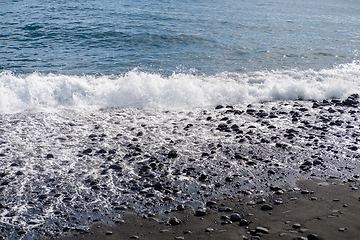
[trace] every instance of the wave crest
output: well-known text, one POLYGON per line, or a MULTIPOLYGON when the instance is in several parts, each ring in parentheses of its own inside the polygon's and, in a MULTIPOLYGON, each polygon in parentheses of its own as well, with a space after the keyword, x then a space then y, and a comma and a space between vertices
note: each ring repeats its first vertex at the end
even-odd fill
POLYGON ((293 100, 297 99, 312 100, 317 100, 333 98, 344 98, 355 92, 360 92, 360 65, 358 61, 350 64, 340 65, 331 69, 298 71, 294 70, 280 70, 243 73, 234 73, 224 72, 209 76, 178 73, 170 76, 133 70, 119 76, 109 75, 99 76, 91 75, 77 76, 33 73, 28 75, 17 75, 5 71, 0 74, 0 111, 4 113, 17 112, 27 110, 43 111, 61 108, 84 109, 115 108, 144 108, 167 109, 183 109, 210 106, 218 104, 233 104, 266 101, 293 100))

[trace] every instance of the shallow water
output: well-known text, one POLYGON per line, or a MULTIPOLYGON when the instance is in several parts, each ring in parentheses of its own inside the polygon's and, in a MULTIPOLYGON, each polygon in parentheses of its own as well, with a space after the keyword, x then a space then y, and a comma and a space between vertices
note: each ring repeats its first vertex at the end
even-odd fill
POLYGON ((328 105, 314 109, 312 101, 255 103, 250 106, 240 105, 218 109, 210 108, 198 108, 191 111, 128 109, 111 109, 91 111, 65 110, 54 113, 28 112, 1 115, 1 129, 2 141, 0 145, 1 163, 1 224, 3 233, 13 239, 21 229, 26 231, 25 240, 46 234, 52 236, 83 224, 90 224, 97 219, 104 221, 117 221, 125 211, 145 212, 171 210, 181 203, 202 208, 206 200, 216 196, 255 194, 266 194, 271 187, 286 184, 293 185, 295 179, 313 176, 338 178, 344 180, 358 177, 360 171, 358 150, 350 148, 358 146, 359 124, 357 108, 328 105), (169 156, 173 149, 176 156, 169 156))

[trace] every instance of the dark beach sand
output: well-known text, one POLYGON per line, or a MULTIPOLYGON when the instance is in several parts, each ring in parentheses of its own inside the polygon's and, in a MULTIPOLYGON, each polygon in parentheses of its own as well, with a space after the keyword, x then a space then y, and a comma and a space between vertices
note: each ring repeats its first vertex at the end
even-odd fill
POLYGON ((195 210, 185 205, 185 211, 173 211, 167 214, 160 212, 153 217, 140 216, 130 213, 125 213, 121 222, 111 225, 106 225, 99 223, 94 223, 89 230, 83 231, 71 230, 68 235, 57 238, 62 240, 83 239, 155 239, 360 239, 360 208, 358 182, 340 182, 335 179, 324 179, 314 178, 314 179, 298 181, 295 188, 287 186, 283 186, 284 194, 271 194, 264 198, 265 203, 257 203, 258 196, 235 196, 231 199, 215 199, 216 206, 206 208, 206 216, 195 216, 195 210), (232 213, 238 213, 242 219, 246 219, 251 223, 247 226, 241 226, 237 220, 223 226, 221 216, 226 215, 230 217, 232 213), (172 217, 182 220, 179 225, 171 225, 168 220, 172 217), (260 210, 264 204, 272 205, 273 210, 260 210), (282 203, 276 204, 274 199, 282 199, 282 203), (229 207, 228 212, 222 211, 221 207, 229 207), (252 200, 255 205, 248 205, 252 200), (266 228, 261 229, 256 227, 266 228))
POLYGON ((0 150, 3 163, 0 173, 2 180, 0 190, 3 195, 0 204, 3 223, 0 230, 4 239, 37 239, 41 237, 67 239, 197 239, 296 239, 301 237, 311 239, 360 239, 358 182, 360 177, 359 158, 360 141, 359 94, 353 94, 345 100, 299 101, 256 103, 250 105, 220 106, 205 110, 199 109, 193 112, 132 110, 120 110, 112 109, 87 113, 60 113, 55 117, 44 114, 25 114, 6 116, 5 140, 10 142, 0 150), (29 151, 19 152, 29 146, 17 135, 24 129, 33 129, 29 142, 33 147, 29 151), (199 207, 207 207, 202 216, 194 216, 199 207), (13 130, 13 123, 23 118, 32 120, 20 122, 13 130), (222 219, 222 215, 232 216, 232 223, 222 219), (52 129, 48 136, 43 129, 52 129), (43 126, 39 132, 34 126, 43 126), (265 204, 269 204, 268 209, 262 209, 265 204))

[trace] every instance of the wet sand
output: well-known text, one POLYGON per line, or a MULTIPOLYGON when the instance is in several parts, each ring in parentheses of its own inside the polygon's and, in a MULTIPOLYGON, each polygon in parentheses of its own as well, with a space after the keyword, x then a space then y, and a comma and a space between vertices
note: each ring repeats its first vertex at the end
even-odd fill
POLYGON ((299 236, 315 239, 357 239, 356 216, 360 196, 356 196, 360 170, 359 165, 360 122, 358 106, 360 95, 354 94, 344 100, 300 101, 256 103, 250 105, 226 106, 219 105, 210 109, 199 109, 190 112, 110 109, 88 113, 68 112, 33 114, 6 115, 2 121, 5 143, 0 150, 0 157, 3 163, 0 172, 2 196, 0 200, 1 231, 0 238, 15 239, 35 239, 67 236, 82 239, 117 238, 162 239, 166 238, 207 239, 211 236, 215 239, 253 238, 272 239, 292 239, 299 236), (295 189, 296 180, 314 178, 329 180, 327 186, 317 186, 314 181, 300 181, 295 189), (206 206, 207 210, 194 216, 198 209, 206 206), (308 189, 311 193, 301 194, 303 189, 308 189))
POLYGON ((88 230, 82 231, 71 230, 67 236, 59 237, 58 240, 87 239, 217 239, 359 239, 360 235, 360 193, 357 189, 359 182, 340 182, 335 179, 327 179, 313 178, 313 179, 297 181, 297 187, 284 186, 281 190, 267 196, 245 196, 235 195, 231 198, 214 199, 217 205, 208 206, 204 216, 196 216, 196 210, 188 206, 182 211, 173 211, 167 214, 160 212, 147 216, 136 215, 129 212, 125 214, 120 222, 110 225, 95 222, 88 230), (174 222, 174 217, 182 222, 177 225, 172 225, 168 222, 174 222), (272 210, 261 210, 265 204, 272 206, 272 210), (226 222, 224 214, 235 221, 226 222))

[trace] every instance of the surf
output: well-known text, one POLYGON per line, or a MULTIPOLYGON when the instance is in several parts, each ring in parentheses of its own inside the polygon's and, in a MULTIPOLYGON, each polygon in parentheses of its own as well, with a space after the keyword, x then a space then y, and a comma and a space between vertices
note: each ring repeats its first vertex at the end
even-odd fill
POLYGON ((360 66, 359 61, 347 64, 339 65, 329 69, 315 70, 268 70, 243 73, 225 72, 209 75, 201 74, 175 73, 171 75, 163 75, 159 73, 146 72, 135 69, 119 75, 70 75, 34 72, 30 74, 20 75, 7 71, 0 72, 0 112, 7 113, 26 111, 55 111, 59 109, 80 109, 93 110, 111 108, 169 109, 186 109, 206 107, 221 104, 229 104, 250 103, 266 101, 309 100, 317 100, 335 98, 343 99, 351 94, 359 91, 360 66))

